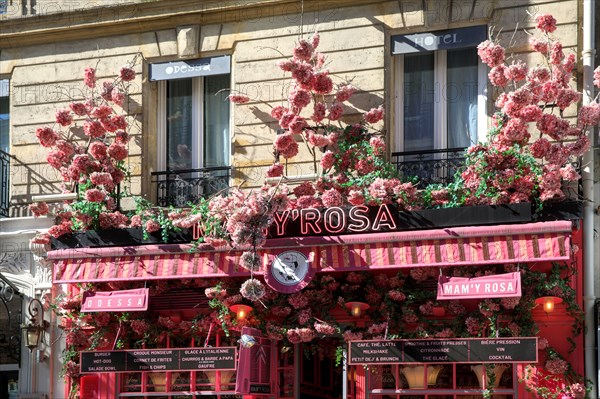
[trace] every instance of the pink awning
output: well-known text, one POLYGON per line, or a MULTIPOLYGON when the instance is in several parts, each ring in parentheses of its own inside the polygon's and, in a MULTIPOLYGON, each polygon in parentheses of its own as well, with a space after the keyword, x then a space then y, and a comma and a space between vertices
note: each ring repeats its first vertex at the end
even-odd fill
MULTIPOLYGON (((426 230, 339 236, 282 238, 268 240, 264 248, 260 251, 266 265, 276 255, 284 251, 297 249, 301 246, 314 254, 314 264, 319 271, 344 271, 415 267, 432 267, 486 264, 521 263, 568 260, 570 256, 571 221, 556 221, 524 224, 449 228, 434 230, 426 230)), ((49 251, 48 258, 54 261, 54 283, 64 283, 106 281, 237 276, 247 276, 249 272, 239 266, 239 258, 242 252, 237 250, 215 250, 209 246, 200 246, 190 253, 191 245, 170 245, 128 247, 90 248, 49 251)))

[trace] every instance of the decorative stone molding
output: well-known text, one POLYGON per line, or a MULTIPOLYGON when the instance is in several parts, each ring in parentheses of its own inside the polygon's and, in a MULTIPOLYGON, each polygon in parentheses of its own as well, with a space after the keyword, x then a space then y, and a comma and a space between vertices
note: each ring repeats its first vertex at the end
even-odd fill
POLYGON ((50 248, 50 244, 38 244, 30 242, 29 247, 33 255, 35 266, 35 275, 34 277, 36 285, 36 291, 41 290, 41 291, 46 290, 51 287, 52 281, 52 262, 46 259, 47 252, 50 248))
POLYGON ((177 26, 177 46, 178 56, 181 58, 185 58, 195 56, 198 54, 198 44, 200 33, 200 29, 199 25, 192 25, 188 26, 177 26))

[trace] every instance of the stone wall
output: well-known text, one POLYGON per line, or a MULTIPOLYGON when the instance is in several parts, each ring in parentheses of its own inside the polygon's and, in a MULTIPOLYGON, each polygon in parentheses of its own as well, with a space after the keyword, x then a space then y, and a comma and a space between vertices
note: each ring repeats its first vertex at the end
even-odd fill
MULTIPOLYGON (((0 38, 7 38, 0 47, 0 77, 11 79, 11 152, 16 158, 12 166, 12 202, 20 215, 33 194, 58 192, 58 175, 44 160, 48 151, 37 143, 34 132, 37 127, 53 124, 55 109, 66 107, 69 101, 81 98, 83 69, 87 66, 96 66, 100 80, 113 78, 120 67, 138 55, 142 56, 136 66, 137 78, 132 82, 129 109, 132 121, 129 165, 132 177, 127 189, 135 194, 153 194, 149 173, 156 169, 156 139, 157 83, 147 81, 148 63, 225 54, 232 54, 232 87, 251 96, 255 100, 245 105, 232 107, 232 159, 235 170, 233 186, 246 181, 244 188, 262 185, 265 170, 272 162, 272 143, 278 126, 269 114, 270 107, 285 101, 289 79, 275 64, 291 55, 291 50, 300 35, 308 36, 316 30, 322 35, 320 49, 327 57, 328 67, 336 84, 349 79, 359 90, 346 110, 350 120, 357 120, 366 109, 385 104, 388 115, 385 125, 388 134, 393 136, 395 97, 393 70, 395 61, 389 50, 390 37, 394 35, 486 24, 496 32, 503 44, 512 41, 510 49, 517 57, 534 60, 534 56, 528 53, 526 30, 531 31, 535 24, 532 15, 538 12, 553 13, 558 20, 560 37, 567 51, 580 52, 579 0, 523 0, 481 1, 463 0, 357 1, 343 0, 328 2, 305 0, 303 15, 299 3, 281 0, 196 3, 182 0, 172 1, 155 1, 137 5, 137 12, 128 18, 111 19, 107 14, 94 21, 76 20, 76 31, 46 16, 38 18, 28 30, 26 23, 20 26, 11 21, 0 21, 0 38)), ((314 160, 305 149, 288 166, 288 175, 313 174, 314 160)))

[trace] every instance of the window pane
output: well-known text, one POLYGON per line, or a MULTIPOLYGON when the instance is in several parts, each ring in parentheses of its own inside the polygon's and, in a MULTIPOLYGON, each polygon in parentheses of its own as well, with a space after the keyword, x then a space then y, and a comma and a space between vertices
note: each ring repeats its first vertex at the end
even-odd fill
POLYGON ((204 89, 204 166, 208 167, 229 166, 230 143, 229 128, 229 114, 230 104, 227 99, 228 91, 219 91, 230 87, 230 74, 210 76, 205 78, 204 89))
POLYGON ((181 79, 167 82, 167 170, 187 169, 192 167, 192 111, 192 79, 181 79))
POLYGON ((467 147, 477 142, 477 104, 478 60, 475 47, 466 49, 450 50, 447 53, 447 86, 445 94, 445 99, 447 100, 448 130, 448 148, 467 147))
POLYGON ((9 149, 9 80, 0 80, 0 150, 8 153, 9 149))
POLYGON ((433 149, 434 143, 434 53, 427 54, 405 55, 404 62, 404 151, 422 150, 433 149))

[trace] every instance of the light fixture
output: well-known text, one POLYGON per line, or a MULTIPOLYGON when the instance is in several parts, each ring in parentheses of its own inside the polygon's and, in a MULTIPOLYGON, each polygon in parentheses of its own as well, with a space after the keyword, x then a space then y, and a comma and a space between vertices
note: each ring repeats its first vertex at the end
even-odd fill
POLYGON ((356 301, 354 302, 347 302, 345 305, 348 309, 353 317, 357 317, 357 318, 362 316, 363 312, 369 309, 369 305, 365 303, 356 301))
POLYGON ((535 303, 543 306, 543 310, 547 313, 550 313, 554 311, 555 305, 560 303, 563 301, 562 298, 554 296, 543 296, 545 297, 536 298, 535 303))
POLYGON ((435 385, 437 381, 438 376, 443 367, 439 366, 427 366, 427 375, 425 375, 425 366, 420 365, 418 366, 411 366, 403 367, 401 371, 408 383, 410 389, 422 389, 426 388, 425 381, 425 376, 427 379, 427 385, 435 385))
POLYGON ((34 298, 29 302, 28 310, 30 317, 30 323, 23 327, 24 339, 27 347, 32 351, 38 347, 44 331, 49 327, 49 322, 43 319, 43 305, 38 299, 34 298))
POLYGON ((252 307, 242 304, 231 305, 230 310, 235 313, 238 320, 240 320, 245 319, 248 314, 252 311, 252 307))
POLYGON ((493 384, 490 384, 488 380, 488 374, 485 365, 479 365, 471 366, 471 369, 476 375, 481 388, 497 388, 504 371, 509 367, 503 364, 491 364, 487 366, 494 375, 494 379, 493 384))
POLYGON ((250 348, 256 344, 256 339, 252 336, 244 333, 238 341, 244 349, 245 348, 250 348))

